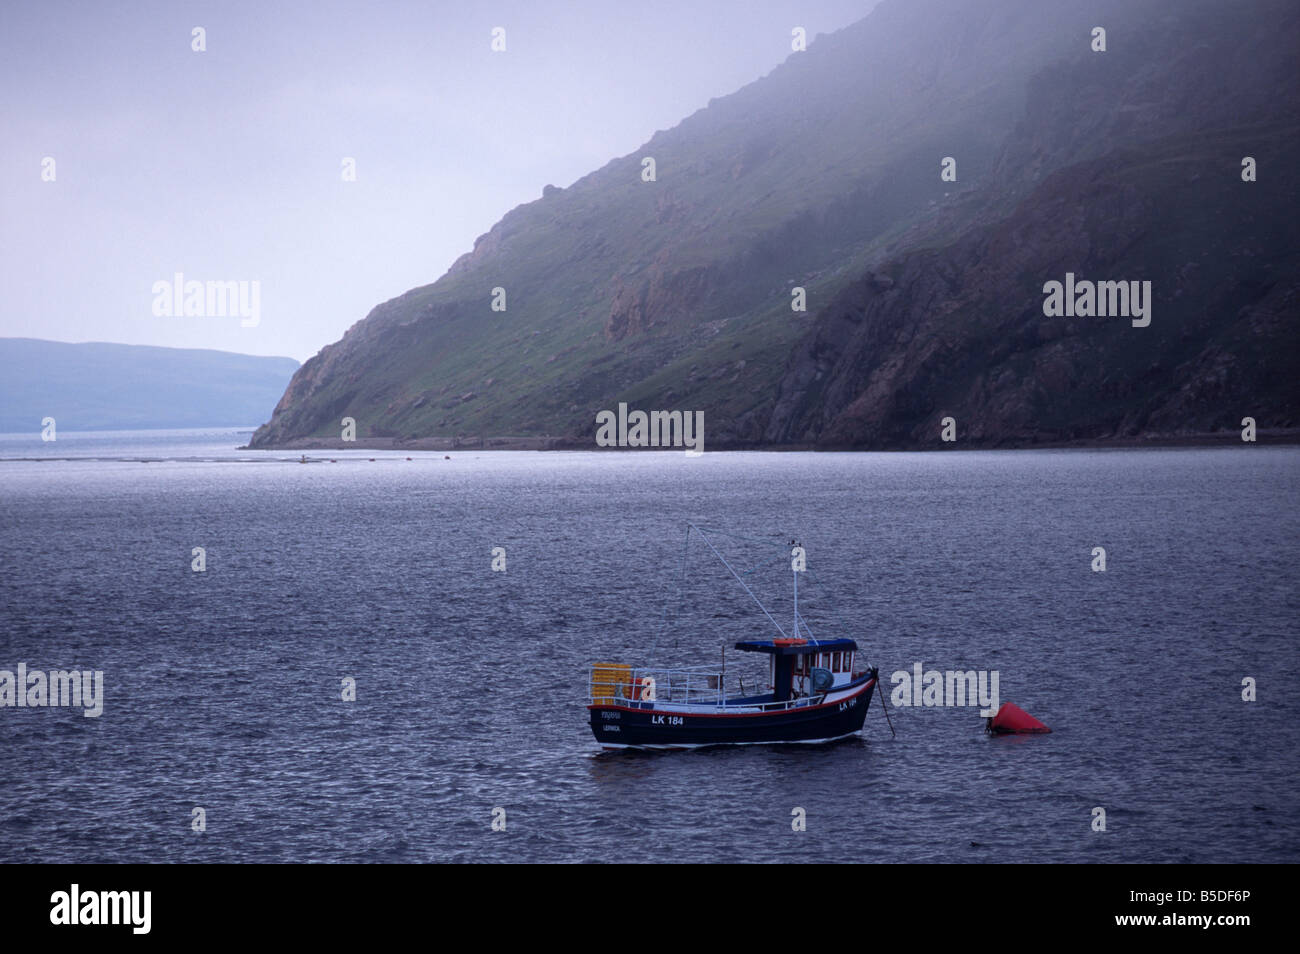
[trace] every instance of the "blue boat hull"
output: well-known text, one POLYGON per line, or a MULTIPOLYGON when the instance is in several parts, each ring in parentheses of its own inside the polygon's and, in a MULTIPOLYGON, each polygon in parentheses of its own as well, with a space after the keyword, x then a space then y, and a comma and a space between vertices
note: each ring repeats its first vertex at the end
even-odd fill
POLYGON ((873 675, 862 683, 831 694, 833 700, 819 705, 800 706, 761 713, 692 712, 688 709, 657 706, 653 703, 589 705, 591 728, 596 739, 603 747, 666 748, 685 748, 711 745, 816 742, 845 737, 861 730, 878 678, 873 675))

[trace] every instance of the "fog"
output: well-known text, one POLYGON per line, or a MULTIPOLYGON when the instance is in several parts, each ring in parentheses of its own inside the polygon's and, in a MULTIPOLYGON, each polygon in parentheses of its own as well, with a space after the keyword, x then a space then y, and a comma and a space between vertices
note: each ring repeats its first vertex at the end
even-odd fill
POLYGON ((380 8, 354 4, 29 3, 0 9, 0 279, 5 289, 0 335, 196 347, 305 359, 335 339, 379 302, 436 279, 510 208, 539 197, 545 184, 566 186, 722 96, 765 74, 791 54, 791 30, 802 26, 810 42, 865 16, 873 0, 814 0, 798 3, 394 3, 380 8), (260 320, 254 325, 236 318, 157 315, 151 287, 178 274, 202 282, 260 282, 260 320), (504 29, 504 52, 491 49, 497 27, 504 29))

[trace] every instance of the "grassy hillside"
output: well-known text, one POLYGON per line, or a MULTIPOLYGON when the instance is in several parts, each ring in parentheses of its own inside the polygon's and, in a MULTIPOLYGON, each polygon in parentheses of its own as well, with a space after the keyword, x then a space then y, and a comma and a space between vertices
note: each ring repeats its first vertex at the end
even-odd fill
MULTIPOLYGON (((1058 170, 1206 127, 1218 129, 1243 108, 1258 122, 1295 59, 1279 21, 1294 16, 1283 3, 1255 0, 1247 13, 1210 2, 988 0, 886 0, 861 22, 815 42, 761 80, 718 100, 566 189, 548 188, 541 199, 512 210, 439 280, 385 303, 300 369, 253 446, 338 437, 342 416, 356 418, 359 437, 407 439, 469 435, 591 435, 595 413, 625 400, 634 407, 705 410, 711 434, 727 444, 792 438, 772 420, 792 362, 820 332, 822 312, 867 271, 922 248, 942 248, 1004 219, 1058 170), (1111 41, 1106 54, 1090 51, 1091 29, 1103 21, 1111 41), (958 159, 958 182, 940 181, 940 161, 947 155, 958 159), (792 287, 807 288, 808 313, 790 311, 792 287), (657 181, 642 181, 642 158, 655 159, 657 181), (493 288, 505 288, 507 311, 492 311, 493 288)), ((842 409, 828 407, 817 412, 827 421, 842 409)))

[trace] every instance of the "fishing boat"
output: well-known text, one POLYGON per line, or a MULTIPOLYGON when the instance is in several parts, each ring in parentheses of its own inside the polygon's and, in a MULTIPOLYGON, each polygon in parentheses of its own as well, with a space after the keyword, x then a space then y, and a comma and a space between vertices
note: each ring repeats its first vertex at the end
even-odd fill
POLYGON ((699 535, 760 608, 774 630, 763 638, 735 641, 734 649, 766 659, 765 677, 754 678, 752 668, 747 687, 744 668, 727 673, 724 650, 722 666, 663 668, 617 663, 593 663, 589 668, 589 724, 598 743, 605 749, 680 749, 714 745, 828 742, 854 735, 862 729, 873 691, 878 689, 878 669, 860 665, 858 642, 847 637, 816 639, 798 609, 798 580, 803 568, 794 568, 794 615, 787 633, 709 538, 720 532, 688 524, 687 546, 693 533, 699 535))

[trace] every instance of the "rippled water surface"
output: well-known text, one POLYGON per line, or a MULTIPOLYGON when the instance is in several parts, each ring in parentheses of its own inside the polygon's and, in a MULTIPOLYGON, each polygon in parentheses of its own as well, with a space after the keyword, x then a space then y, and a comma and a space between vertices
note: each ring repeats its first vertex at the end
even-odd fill
MULTIPOLYGON (((102 669, 104 715, 85 719, 78 709, 0 709, 0 861, 1279 861, 1300 861, 1300 708, 1297 704, 1300 448, 893 454, 612 454, 317 452, 318 463, 234 450, 247 433, 0 439, 0 669, 102 669), (818 747, 750 747, 661 754, 599 753, 586 724, 586 664, 597 661, 713 663, 725 642, 769 634, 763 617, 704 550, 691 545, 684 592, 677 581, 687 520, 782 544, 796 536, 809 553, 800 602, 818 636, 851 635, 880 670, 997 669, 1002 694, 1053 727, 1051 736, 988 739, 973 708, 891 708, 895 739, 875 698, 861 737, 818 747), (206 573, 189 570, 194 546, 207 549, 206 573), (342 677, 357 679, 357 701, 340 701, 342 677), (1107 572, 1091 572, 1093 547, 1106 547, 1107 572), (506 548, 507 572, 491 571, 492 547, 506 548), (189 830, 194 806, 206 809, 207 832, 189 830), (1258 702, 1242 702, 1242 678, 1257 680, 1258 702), (807 832, 791 831, 792 808, 807 810, 807 832), (1093 807, 1106 808, 1107 832, 1091 831, 1093 807), (490 830, 496 806, 506 809, 507 831, 490 830)), ((791 614, 781 546, 747 578, 782 622, 791 614)), ((762 551, 742 540, 730 553, 747 568, 762 551)))

